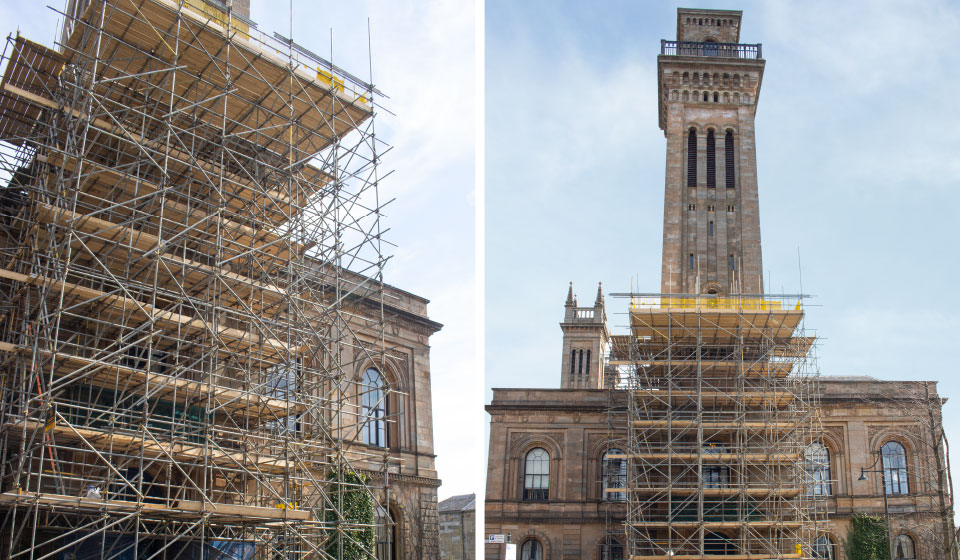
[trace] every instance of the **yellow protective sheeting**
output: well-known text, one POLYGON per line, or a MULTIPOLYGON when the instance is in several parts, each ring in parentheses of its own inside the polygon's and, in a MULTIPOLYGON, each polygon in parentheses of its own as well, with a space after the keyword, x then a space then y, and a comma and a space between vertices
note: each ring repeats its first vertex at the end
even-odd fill
MULTIPOLYGON (((185 5, 207 16, 225 27, 227 23, 227 13, 217 7, 207 3, 202 0, 185 0, 185 5)), ((231 28, 243 34, 244 36, 249 37, 249 25, 245 23, 237 18, 231 18, 231 28)))
MULTIPOLYGON (((777 311, 783 309, 782 301, 776 300, 769 300, 757 297, 660 297, 658 303, 653 305, 665 309, 687 309, 691 310, 702 309, 711 309, 757 311, 777 311)), ((650 307, 650 302, 635 298, 631 301, 631 308, 636 309, 644 307, 650 307)), ((800 305, 798 301, 796 310, 800 310, 800 305)))

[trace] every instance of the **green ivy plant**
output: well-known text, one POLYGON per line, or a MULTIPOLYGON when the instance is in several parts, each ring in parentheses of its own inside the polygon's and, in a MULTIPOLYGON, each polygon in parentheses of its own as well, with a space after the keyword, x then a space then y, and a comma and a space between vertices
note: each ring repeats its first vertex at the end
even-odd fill
POLYGON ((845 545, 848 560, 889 560, 889 544, 884 519, 881 517, 862 514, 857 514, 851 517, 851 527, 845 545))
MULTIPOLYGON (((340 528, 327 543, 324 551, 332 557, 347 560, 368 560, 376 557, 376 534, 374 526, 375 518, 374 499, 365 486, 369 480, 366 475, 344 470, 342 477, 338 471, 332 471, 328 477, 328 481, 342 481, 344 488, 342 495, 342 508, 328 507, 325 513, 325 520, 330 527, 336 525, 340 528), (338 514, 338 509, 342 510, 342 519, 338 514), (342 546, 342 556, 338 556, 342 546)), ((334 505, 339 504, 340 494, 332 487, 330 498, 334 505)))

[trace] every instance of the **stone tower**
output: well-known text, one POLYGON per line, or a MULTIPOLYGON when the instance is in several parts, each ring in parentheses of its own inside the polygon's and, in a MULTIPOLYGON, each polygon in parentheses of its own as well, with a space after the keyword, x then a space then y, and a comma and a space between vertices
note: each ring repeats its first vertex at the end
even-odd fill
POLYGON ((598 289, 594 304, 590 307, 579 307, 571 282, 565 304, 564 319, 560 326, 563 332, 563 350, 561 364, 561 388, 598 389, 603 388, 602 365, 609 335, 606 325, 605 307, 601 284, 598 289))
POLYGON ((755 113, 764 67, 760 45, 739 44, 741 11, 678 9, 677 41, 664 40, 658 61, 659 125, 667 138, 661 292, 668 293, 762 294, 763 290, 754 122, 755 113))

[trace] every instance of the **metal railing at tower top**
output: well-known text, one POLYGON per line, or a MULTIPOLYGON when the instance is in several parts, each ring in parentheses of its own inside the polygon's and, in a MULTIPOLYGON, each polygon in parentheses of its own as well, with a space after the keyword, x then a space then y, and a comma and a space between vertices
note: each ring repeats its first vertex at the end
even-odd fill
POLYGON ((762 59, 762 44, 743 44, 708 42, 688 42, 661 40, 661 55, 667 55, 709 57, 751 59, 762 59))

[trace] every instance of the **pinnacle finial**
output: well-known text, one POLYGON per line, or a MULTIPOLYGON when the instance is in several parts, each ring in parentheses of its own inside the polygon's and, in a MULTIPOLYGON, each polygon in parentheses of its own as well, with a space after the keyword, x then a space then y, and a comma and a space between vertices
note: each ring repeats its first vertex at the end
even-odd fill
POLYGON ((595 305, 602 305, 604 302, 604 297, 602 291, 602 283, 601 281, 598 285, 597 297, 596 298, 595 305))
POLYGON ((569 288, 567 297, 566 301, 566 305, 575 305, 575 300, 573 292, 573 285, 572 280, 569 285, 569 288))

